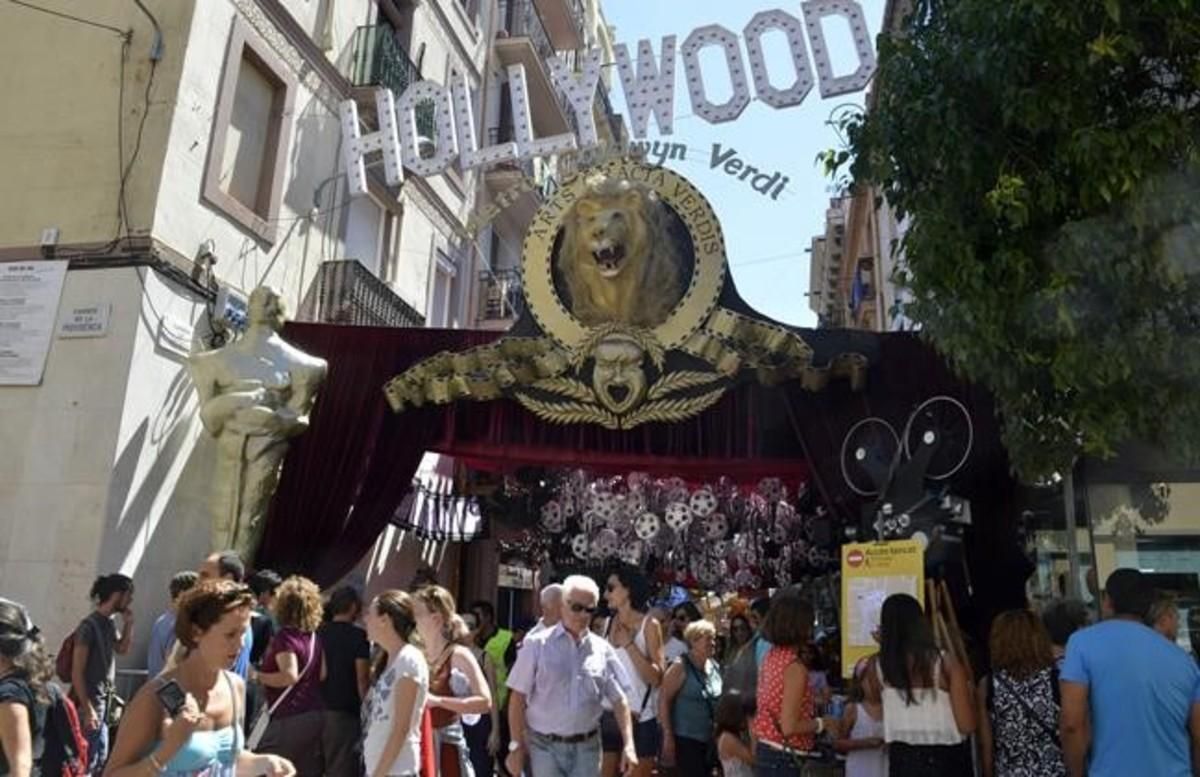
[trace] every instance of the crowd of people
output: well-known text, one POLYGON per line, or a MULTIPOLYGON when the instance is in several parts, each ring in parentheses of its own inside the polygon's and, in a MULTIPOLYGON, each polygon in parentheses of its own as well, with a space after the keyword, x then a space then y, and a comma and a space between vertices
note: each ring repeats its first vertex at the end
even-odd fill
POLYGON ((243 582, 246 569, 234 553, 216 553, 169 581, 169 605, 152 626, 148 646, 149 679, 126 704, 115 694, 115 656, 129 651, 133 636, 133 580, 121 574, 101 576, 92 587, 93 608, 64 643, 53 663, 27 610, 0 598, 0 774, 78 774, 228 777, 238 774, 400 777, 408 775, 574 777, 637 775, 808 777, 836 773, 851 777, 1006 777, 1152 774, 1184 777, 1200 768, 1200 672, 1193 657, 1175 645, 1180 621, 1174 603, 1134 570, 1116 570, 1105 583, 1099 624, 1079 601, 1000 613, 991 623, 986 648, 966 654, 912 596, 893 594, 881 606, 878 652, 857 662, 844 689, 828 645, 814 638, 814 608, 798 588, 783 589, 729 619, 722 635, 691 601, 659 614, 650 606, 651 586, 636 568, 615 568, 603 582, 578 574, 541 590, 541 619, 500 628, 493 605, 479 600, 460 613, 451 592, 425 579, 407 591, 386 590, 366 604, 352 586, 323 593, 307 578, 260 571, 243 582))

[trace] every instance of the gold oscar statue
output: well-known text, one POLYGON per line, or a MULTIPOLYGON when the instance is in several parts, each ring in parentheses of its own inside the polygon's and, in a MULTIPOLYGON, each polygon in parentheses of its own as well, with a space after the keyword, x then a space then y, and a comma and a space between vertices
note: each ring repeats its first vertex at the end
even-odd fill
POLYGON ((263 285, 252 292, 248 302, 248 328, 242 336, 222 348, 193 354, 189 359, 190 371, 200 399, 200 417, 205 430, 217 440, 217 450, 210 505, 212 550, 234 549, 247 561, 252 561, 262 538, 270 500, 274 492, 289 439, 308 429, 308 416, 327 371, 327 363, 288 344, 278 334, 284 322, 284 305, 277 291, 263 285))

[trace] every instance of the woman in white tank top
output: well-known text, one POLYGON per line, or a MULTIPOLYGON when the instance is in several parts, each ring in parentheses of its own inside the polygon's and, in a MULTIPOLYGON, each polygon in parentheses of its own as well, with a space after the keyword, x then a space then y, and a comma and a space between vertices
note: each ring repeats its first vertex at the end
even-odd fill
MULTIPOLYGON (((609 621, 606 636, 624 667, 630 684, 628 701, 634 725, 634 740, 638 761, 632 777, 650 777, 653 773, 660 743, 660 734, 657 719, 657 688, 661 682, 665 666, 661 628, 657 621, 644 613, 651 589, 648 582, 639 570, 631 567, 620 567, 608 576, 605 592, 605 601, 613 614, 609 621)), ((618 772, 620 753, 620 739, 611 713, 606 713, 602 721, 602 743, 604 747, 602 770, 603 777, 613 777, 618 772)))
POLYGON ((930 625, 916 599, 906 594, 892 594, 884 603, 881 614, 881 647, 878 662, 882 691, 884 737, 889 746, 889 777, 970 777, 974 771, 966 739, 976 729, 976 715, 971 684, 966 667, 949 655, 942 655, 936 646, 930 625))

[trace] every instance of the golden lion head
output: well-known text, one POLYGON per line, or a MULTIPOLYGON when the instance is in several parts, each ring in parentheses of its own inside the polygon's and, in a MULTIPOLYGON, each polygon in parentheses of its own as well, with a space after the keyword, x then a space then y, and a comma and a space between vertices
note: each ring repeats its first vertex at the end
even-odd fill
POLYGON ((616 277, 627 267, 626 258, 631 253, 635 253, 649 242, 649 228, 645 216, 646 204, 644 200, 646 193, 626 182, 614 182, 604 179, 604 183, 591 189, 588 196, 578 201, 571 215, 577 243, 591 254, 600 277, 611 279, 616 277))
POLYGON ((612 322, 642 326, 656 326, 664 321, 681 296, 679 262, 666 230, 663 207, 653 192, 629 181, 598 176, 588 180, 586 192, 578 199, 565 219, 563 240, 558 254, 557 265, 571 297, 571 310, 580 321, 589 326, 612 322))

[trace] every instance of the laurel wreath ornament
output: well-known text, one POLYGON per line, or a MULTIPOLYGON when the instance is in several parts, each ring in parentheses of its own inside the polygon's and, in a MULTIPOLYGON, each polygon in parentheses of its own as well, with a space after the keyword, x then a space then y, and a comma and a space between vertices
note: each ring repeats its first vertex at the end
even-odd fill
POLYGON ((724 386, 696 395, 668 397, 672 393, 713 384, 725 377, 717 373, 707 373, 699 371, 681 371, 663 376, 650 387, 647 396, 647 401, 627 414, 620 417, 601 405, 595 391, 583 382, 571 377, 548 378, 536 382, 530 387, 555 396, 555 399, 541 399, 523 391, 517 392, 515 397, 521 405, 543 419, 557 424, 594 423, 608 429, 630 429, 648 422, 672 423, 687 419, 714 405, 725 394, 724 386))
POLYGON ((574 401, 556 402, 537 399, 524 392, 518 392, 513 395, 521 405, 538 416, 552 423, 560 424, 593 423, 614 431, 622 427, 618 416, 597 404, 590 404, 574 401))
POLYGON ((723 386, 704 394, 647 402, 621 418, 622 427, 628 429, 649 422, 662 422, 671 423, 681 421, 691 417, 714 405, 726 393, 723 386))
POLYGON ((698 371, 679 371, 664 375, 649 388, 647 395, 647 400, 656 400, 678 391, 708 385, 720 380, 724 377, 718 373, 714 373, 698 371))

